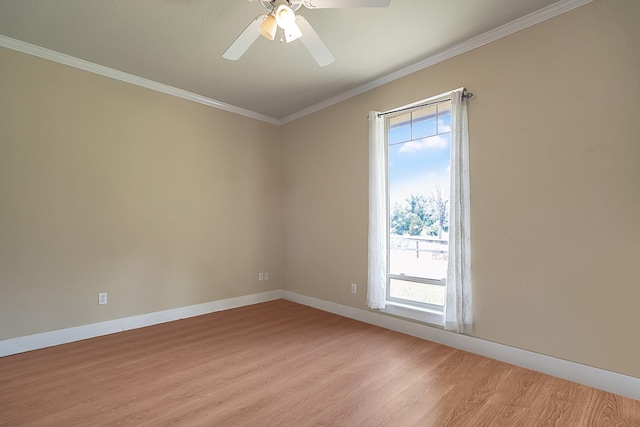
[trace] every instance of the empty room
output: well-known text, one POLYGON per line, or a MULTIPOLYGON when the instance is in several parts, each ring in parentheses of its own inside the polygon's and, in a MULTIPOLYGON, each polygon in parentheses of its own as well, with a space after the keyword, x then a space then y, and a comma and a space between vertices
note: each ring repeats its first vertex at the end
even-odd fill
POLYGON ((640 426, 640 339, 637 308, 640 295, 640 4, 635 0, 147 0, 0 0, 0 426, 140 425, 231 426, 640 426))

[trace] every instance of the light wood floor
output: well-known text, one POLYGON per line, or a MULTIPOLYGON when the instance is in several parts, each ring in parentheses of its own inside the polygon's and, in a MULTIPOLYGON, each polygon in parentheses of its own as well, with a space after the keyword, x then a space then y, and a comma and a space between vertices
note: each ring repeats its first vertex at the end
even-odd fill
POLYGON ((0 426, 134 425, 241 426, 314 426, 318 425, 377 426, 640 426, 640 402, 351 320, 282 300, 246 307, 11 356, 0 358, 0 426))

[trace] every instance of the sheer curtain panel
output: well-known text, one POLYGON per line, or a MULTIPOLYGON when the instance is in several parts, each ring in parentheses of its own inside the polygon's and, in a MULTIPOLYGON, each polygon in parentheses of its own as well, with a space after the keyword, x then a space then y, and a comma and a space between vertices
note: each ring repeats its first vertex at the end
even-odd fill
POLYGON ((369 219, 368 242, 369 247, 367 301, 369 307, 375 309, 384 309, 386 297, 387 251, 387 244, 386 181, 386 157, 385 134, 385 121, 377 111, 370 111, 369 116, 369 219))
POLYGON ((451 182, 448 274, 446 288, 445 319, 445 329, 461 333, 470 332, 472 328, 472 299, 470 225, 469 156, 469 148, 466 101, 463 97, 464 89, 460 88, 451 93, 451 182))

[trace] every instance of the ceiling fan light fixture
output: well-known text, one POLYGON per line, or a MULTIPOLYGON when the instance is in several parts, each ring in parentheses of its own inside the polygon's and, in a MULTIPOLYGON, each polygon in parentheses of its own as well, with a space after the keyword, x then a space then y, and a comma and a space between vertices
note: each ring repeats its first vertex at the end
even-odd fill
POLYGON ((278 26, 276 21, 276 17, 273 14, 269 14, 260 27, 260 32, 263 36, 269 40, 274 40, 278 26))
POLYGON ((303 6, 309 9, 315 9, 361 7, 388 7, 392 0, 249 0, 260 4, 268 13, 257 16, 233 42, 222 56, 227 59, 238 60, 261 35, 270 40, 274 40, 279 27, 281 32, 279 41, 288 43, 297 39, 301 39, 301 42, 320 66, 325 66, 332 63, 335 59, 327 47, 304 17, 295 13, 303 6))

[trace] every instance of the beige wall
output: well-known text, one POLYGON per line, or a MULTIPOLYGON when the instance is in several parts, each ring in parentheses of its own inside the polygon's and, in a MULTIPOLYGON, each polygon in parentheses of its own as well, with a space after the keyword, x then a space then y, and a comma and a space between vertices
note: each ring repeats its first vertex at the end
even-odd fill
POLYGON ((0 49, 0 339, 8 338, 283 288, 282 262, 281 163, 278 127, 5 49, 0 49), (104 306, 97 306, 98 292, 108 292, 109 302, 104 306), (257 282, 260 270, 272 273, 270 282, 257 282))
POLYGON ((285 273, 288 290, 364 309, 367 256, 367 110, 385 110, 466 85, 476 96, 469 104, 471 157, 472 217, 475 335, 481 338, 630 375, 640 377, 640 341, 638 337, 637 307, 640 303, 640 282, 637 265, 640 258, 640 4, 635 0, 599 0, 284 126, 284 163, 285 273), (349 290, 352 281, 360 286, 356 297, 349 290))
POLYGON ((640 344, 635 321, 640 289, 636 265, 640 257, 640 88, 637 75, 640 68, 640 3, 634 0, 599 0, 280 128, 0 48, 0 339, 25 335, 280 288, 365 309, 367 250, 367 110, 385 110, 465 85, 477 95, 470 104, 473 253, 475 335, 481 338, 639 377, 640 344), (97 306, 97 292, 109 292, 109 305, 97 306), (257 282, 258 271, 271 271, 271 282, 257 282), (357 296, 350 293, 350 282, 359 284, 357 296))

